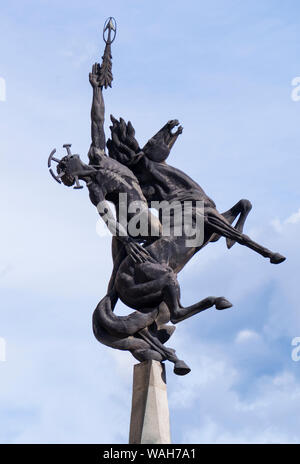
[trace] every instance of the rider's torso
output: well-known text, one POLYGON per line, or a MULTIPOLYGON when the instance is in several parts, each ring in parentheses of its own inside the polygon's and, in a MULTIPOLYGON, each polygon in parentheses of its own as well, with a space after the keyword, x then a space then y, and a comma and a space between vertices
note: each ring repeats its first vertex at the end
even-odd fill
POLYGON ((130 169, 113 159, 105 156, 103 157, 94 181, 96 181, 101 191, 103 198, 115 204, 119 204, 119 194, 126 194, 128 203, 135 201, 140 201, 147 204, 146 200, 139 185, 138 180, 130 169))

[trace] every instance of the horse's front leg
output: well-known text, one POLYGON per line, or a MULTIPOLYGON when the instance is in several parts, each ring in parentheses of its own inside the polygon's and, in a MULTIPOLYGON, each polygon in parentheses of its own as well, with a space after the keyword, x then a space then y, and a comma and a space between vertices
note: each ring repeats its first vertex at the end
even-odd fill
MULTIPOLYGON (((238 221, 234 227, 238 232, 242 233, 246 219, 248 215, 252 208, 252 205, 250 201, 245 199, 243 199, 236 203, 232 208, 225 212, 220 214, 224 217, 231 225, 239 214, 240 215, 238 221)), ((226 243, 229 250, 236 242, 230 238, 226 238, 226 243)))
POLYGON ((285 257, 278 253, 275 253, 266 248, 254 241, 248 236, 239 232, 224 220, 223 216, 214 210, 209 213, 206 217, 206 226, 212 229, 216 233, 218 233, 223 236, 239 243, 250 248, 264 257, 270 258, 270 262, 274 264, 278 264, 285 261, 285 257))
MULTIPOLYGON (((250 201, 245 199, 241 199, 232 207, 228 210, 222 213, 221 214, 231 226, 237 217, 240 216, 234 228, 241 233, 243 232, 244 225, 247 217, 252 208, 252 205, 250 201)), ((228 249, 232 247, 236 241, 227 237, 226 242, 228 249)), ((219 234, 214 234, 210 241, 213 242, 217 241, 222 236, 219 234)))

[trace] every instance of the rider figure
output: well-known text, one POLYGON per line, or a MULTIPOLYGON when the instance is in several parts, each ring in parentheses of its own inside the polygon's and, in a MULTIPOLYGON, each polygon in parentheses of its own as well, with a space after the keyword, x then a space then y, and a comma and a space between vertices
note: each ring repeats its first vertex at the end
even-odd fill
POLYGON ((161 227, 158 219, 149 211, 147 202, 140 187, 137 179, 130 169, 106 155, 105 150, 104 115, 105 109, 100 80, 100 64, 95 63, 89 76, 89 80, 93 90, 93 98, 91 112, 91 132, 92 142, 88 153, 89 165, 82 162, 78 155, 67 156, 62 159, 57 167, 58 173, 65 172, 61 179, 63 183, 69 186, 74 184, 75 174, 80 179, 86 182, 88 188, 91 201, 97 208, 100 215, 105 221, 109 229, 117 238, 113 237, 113 258, 118 254, 124 244, 128 254, 138 262, 145 261, 147 253, 139 243, 150 243, 159 236, 161 227), (148 224, 146 233, 131 235, 127 225, 134 216, 138 208, 140 222, 148 224), (113 214, 108 202, 113 203, 116 209, 116 220, 113 214), (122 219, 119 215, 125 208, 126 217, 122 219), (136 205, 136 209, 127 208, 129 204, 136 205), (121 201, 127 201, 122 209, 121 201))

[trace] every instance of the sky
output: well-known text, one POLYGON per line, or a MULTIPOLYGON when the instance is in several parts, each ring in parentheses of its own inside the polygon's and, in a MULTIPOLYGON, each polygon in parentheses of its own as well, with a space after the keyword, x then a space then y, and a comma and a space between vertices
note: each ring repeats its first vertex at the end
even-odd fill
MULTIPOLYGON (((201 250, 179 274, 183 304, 190 305, 210 295, 223 295, 233 303, 233 308, 223 311, 209 310, 179 324, 169 343, 191 367, 191 373, 184 377, 174 376, 171 364, 166 366, 173 443, 300 443, 300 363, 292 359, 293 339, 300 336, 300 318, 298 293, 300 214, 299 180, 300 126, 300 102, 292 98, 292 80, 300 74, 300 4, 295 0, 256 0, 166 1, 118 0, 102 1, 12 0, 1 5, 0 26, 0 156, 1 162, 0 295, 0 337, 5 343, 5 361, 0 357, 0 443, 128 443, 133 359, 129 353, 116 351, 99 344, 92 334, 91 319, 94 308, 105 294, 112 267, 110 237, 97 234, 97 211, 90 202, 86 189, 75 191, 55 183, 47 171, 47 157, 54 147, 61 156, 63 143, 72 143, 72 151, 86 161, 90 140, 90 116, 91 94, 88 75, 93 63, 100 60, 103 52, 102 27, 107 16, 115 16, 118 25, 117 36, 113 46, 113 88, 105 91, 106 132, 109 136, 109 114, 131 120, 141 147, 169 119, 178 118, 184 128, 168 161, 194 178, 214 200, 219 211, 225 211, 242 198, 250 199, 253 205, 244 231, 255 240, 287 257, 287 261, 276 267, 252 251, 237 244, 228 252, 224 239, 201 250)), ((129 310, 119 305, 117 311, 125 315, 129 310)))

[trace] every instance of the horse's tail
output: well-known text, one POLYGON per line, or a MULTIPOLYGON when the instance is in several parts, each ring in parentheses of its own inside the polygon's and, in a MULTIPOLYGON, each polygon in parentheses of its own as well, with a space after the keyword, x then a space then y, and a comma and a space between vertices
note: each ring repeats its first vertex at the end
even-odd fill
POLYGON ((136 311, 133 312, 125 316, 116 316, 113 311, 118 299, 117 293, 113 290, 105 296, 98 304, 93 314, 93 332, 98 341, 107 345, 106 341, 107 335, 110 342, 114 340, 119 340, 135 334, 139 331, 147 327, 153 323, 158 313, 158 308, 156 308, 146 314, 136 311))

